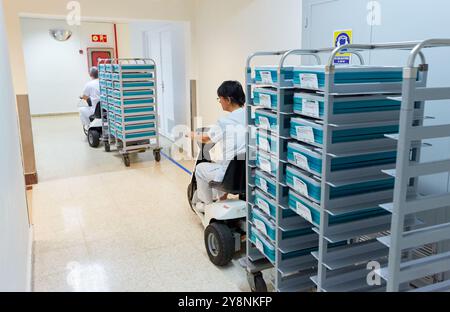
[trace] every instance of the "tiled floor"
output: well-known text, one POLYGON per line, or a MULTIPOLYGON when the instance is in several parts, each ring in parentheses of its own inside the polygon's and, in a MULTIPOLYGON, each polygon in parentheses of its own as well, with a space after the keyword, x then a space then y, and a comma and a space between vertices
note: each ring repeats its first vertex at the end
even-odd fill
MULTIPOLYGON (((190 210, 186 198, 186 189, 190 176, 164 158, 160 165, 153 161, 152 153, 147 153, 132 159, 132 167, 127 169, 115 154, 89 148, 80 128, 77 116, 41 117, 33 120, 38 170, 41 181, 34 189, 32 194, 35 238, 34 247, 34 291, 248 291, 245 272, 235 261, 227 268, 218 268, 209 262, 203 243, 203 230, 199 220, 190 210)), ((191 162, 183 162, 187 166, 191 166, 191 162)))

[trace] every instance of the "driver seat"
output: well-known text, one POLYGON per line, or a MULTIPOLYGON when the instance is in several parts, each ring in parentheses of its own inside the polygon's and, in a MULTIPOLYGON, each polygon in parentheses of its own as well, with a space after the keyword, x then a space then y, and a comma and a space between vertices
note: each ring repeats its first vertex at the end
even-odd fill
POLYGON ((102 118, 101 113, 101 104, 102 103, 98 102, 95 108, 94 114, 89 117, 90 121, 91 122, 92 122, 96 119, 100 119, 102 118))
POLYGON ((209 185, 212 188, 229 194, 238 195, 241 200, 246 200, 246 155, 242 154, 236 156, 230 163, 225 174, 224 178, 222 182, 210 182, 209 185))

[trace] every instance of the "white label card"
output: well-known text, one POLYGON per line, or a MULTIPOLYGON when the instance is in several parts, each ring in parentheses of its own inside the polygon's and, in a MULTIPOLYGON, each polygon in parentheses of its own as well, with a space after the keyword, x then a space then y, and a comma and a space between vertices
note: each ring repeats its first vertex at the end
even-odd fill
POLYGON ((294 154, 294 155, 296 163, 299 167, 308 171, 310 171, 310 169, 307 157, 301 154, 295 153, 294 154))
POLYGON ((271 108, 272 106, 271 96, 267 94, 261 94, 259 95, 260 101, 260 105, 267 108, 271 108))
POLYGON ((315 142, 315 137, 314 132, 312 127, 308 126, 297 126, 296 129, 297 134, 297 138, 306 142, 313 143, 315 142))
POLYGON ((307 115, 315 117, 320 117, 319 102, 317 101, 315 101, 304 99, 302 103, 302 110, 305 115, 307 115))
POLYGON ((272 74, 270 71, 262 71, 260 72, 262 83, 268 84, 272 84, 273 83, 272 74))
POLYGON ((262 210, 269 215, 271 215, 270 211, 270 207, 268 203, 260 199, 258 199, 257 202, 257 206, 262 210))
POLYGON ((259 229, 263 234, 268 235, 267 229, 265 223, 260 220, 254 219, 254 223, 257 229, 259 229))
POLYGON ((260 182, 260 186, 263 191, 268 192, 268 186, 267 181, 261 178, 259 178, 260 182))
POLYGON ((298 201, 297 203, 296 212, 302 217, 308 221, 312 223, 313 222, 312 215, 311 211, 306 207, 300 203, 298 201))
POLYGON ((264 246, 262 242, 258 239, 256 239, 256 244, 255 244, 257 248, 260 252, 264 254, 264 246))
POLYGON ((293 177, 294 182, 294 186, 295 190, 299 192, 300 194, 304 196, 309 197, 309 194, 308 189, 306 183, 296 177, 293 177))
POLYGON ((265 158, 260 158, 260 163, 261 169, 269 173, 273 172, 272 171, 271 161, 269 160, 263 159, 265 158))
POLYGON ((270 144, 268 139, 267 139, 260 137, 259 142, 259 148, 265 151, 270 152, 271 150, 270 144))
POLYGON ((301 88, 307 89, 311 89, 315 90, 319 89, 318 78, 316 74, 308 73, 302 73, 304 74, 300 74, 300 82, 301 88))
POLYGON ((262 116, 259 117, 260 127, 266 129, 270 129, 271 126, 270 125, 269 119, 266 117, 260 117, 262 116))

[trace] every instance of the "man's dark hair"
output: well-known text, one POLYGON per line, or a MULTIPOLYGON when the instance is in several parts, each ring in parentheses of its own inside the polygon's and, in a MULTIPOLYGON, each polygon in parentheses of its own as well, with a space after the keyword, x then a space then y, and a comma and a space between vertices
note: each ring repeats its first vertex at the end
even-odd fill
POLYGON ((90 70, 90 76, 95 79, 98 79, 99 75, 98 68, 96 67, 92 67, 90 70))
POLYGON ((228 98, 232 103, 237 104, 242 107, 245 103, 246 101, 246 97, 242 86, 240 82, 236 81, 226 81, 222 83, 222 84, 218 89, 217 93, 219 97, 228 98))

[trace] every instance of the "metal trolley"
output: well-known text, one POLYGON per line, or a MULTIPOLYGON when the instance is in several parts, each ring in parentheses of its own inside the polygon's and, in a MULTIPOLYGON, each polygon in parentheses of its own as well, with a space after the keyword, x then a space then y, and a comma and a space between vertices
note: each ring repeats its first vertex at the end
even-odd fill
MULTIPOLYGON (((395 137, 399 130, 401 112, 398 98, 402 93, 402 67, 382 67, 365 66, 361 51, 369 49, 405 49, 413 44, 354 45, 347 51, 358 56, 361 66, 334 66, 334 57, 345 47, 313 50, 298 50, 256 53, 248 58, 246 71, 247 101, 247 121, 249 126, 247 179, 248 231, 246 264, 251 288, 257 291, 265 288, 261 272, 273 267, 274 275, 270 281, 277 292, 310 290, 317 286, 317 291, 384 291, 386 284, 372 286, 367 283, 367 263, 377 261, 382 265, 387 262, 389 251, 378 238, 390 230, 391 219, 383 204, 393 200, 394 179, 384 174, 396 166, 398 152, 395 137), (325 66, 286 66, 287 58, 293 55, 314 56, 319 65, 321 53, 332 54, 325 66), (262 56, 280 56, 279 66, 268 68, 251 68, 252 59, 262 56)), ((414 87, 423 87, 427 80, 427 71, 420 69, 415 77, 414 87)), ((403 220, 404 229, 412 229, 421 222, 411 214, 403 220)), ((412 118, 415 124, 421 124, 425 118, 423 107, 418 107, 412 118)), ((415 144, 406 149, 413 155, 419 155, 423 144, 415 144)), ((414 183, 409 189, 409 195, 418 192, 414 183)))
POLYGON ((157 88, 156 63, 151 59, 136 59, 124 58, 122 59, 103 59, 99 61, 99 71, 103 126, 103 140, 105 144, 105 152, 111 152, 111 146, 115 145, 122 156, 126 166, 130 167, 130 154, 145 152, 151 149, 157 162, 161 161, 161 150, 159 136, 157 88))

